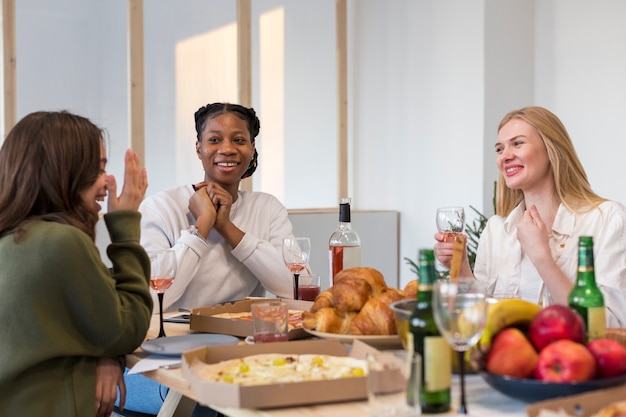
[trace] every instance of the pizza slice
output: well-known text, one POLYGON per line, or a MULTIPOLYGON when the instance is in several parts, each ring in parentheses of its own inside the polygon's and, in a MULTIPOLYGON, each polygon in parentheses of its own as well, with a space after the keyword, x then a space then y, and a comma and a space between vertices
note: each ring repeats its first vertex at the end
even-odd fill
POLYGON ((259 354, 206 365, 199 371, 199 376, 204 379, 216 382, 241 385, 259 385, 320 380, 326 380, 355 377, 361 377, 366 375, 367 369, 365 361, 356 358, 317 354, 259 354))

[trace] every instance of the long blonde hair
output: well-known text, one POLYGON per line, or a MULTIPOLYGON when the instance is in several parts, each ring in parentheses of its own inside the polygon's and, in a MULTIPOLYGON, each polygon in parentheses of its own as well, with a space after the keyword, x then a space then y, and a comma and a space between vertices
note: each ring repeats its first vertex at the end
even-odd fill
MULTIPOLYGON (((555 192, 562 204, 572 211, 577 213, 590 211, 606 200, 593 192, 583 167, 577 155, 567 130, 557 116, 545 108, 533 106, 511 111, 503 118, 498 127, 498 133, 504 125, 513 119, 520 119, 528 123, 535 128, 545 144, 554 178, 555 192)), ((496 195, 496 214, 505 217, 524 199, 523 192, 518 189, 511 189, 507 187, 502 173, 499 173, 496 195)))

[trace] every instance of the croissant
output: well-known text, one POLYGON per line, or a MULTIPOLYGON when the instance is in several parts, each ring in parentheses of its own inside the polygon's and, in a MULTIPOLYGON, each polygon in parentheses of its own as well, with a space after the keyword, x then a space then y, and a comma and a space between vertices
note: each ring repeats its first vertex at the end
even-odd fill
POLYGON ((381 294, 368 300, 360 311, 351 322, 350 327, 350 333, 354 335, 393 335, 397 333, 397 330, 394 313, 389 307, 390 303, 403 299, 404 296, 402 291, 389 287, 381 294))
POLYGON ((331 288, 333 298, 332 301, 332 305, 338 310, 343 312, 348 311, 357 311, 361 309, 371 296, 372 289, 369 283, 365 280, 352 276, 347 276, 334 284, 331 288))
POLYGON ((346 312, 342 313, 331 307, 323 307, 315 313, 308 312, 304 312, 303 317, 303 327, 321 332, 340 334, 349 334, 351 322, 356 315, 356 312, 346 312))
POLYGON ((416 299, 418 290, 418 280, 412 280, 407 283, 403 290, 404 295, 403 299, 416 299))
POLYGON ((376 296, 383 292, 387 287, 384 277, 378 270, 368 267, 356 267, 345 269, 335 275, 333 285, 337 284, 342 280, 349 277, 365 280, 371 286, 371 296, 376 296))
POLYGON ((333 295, 330 289, 326 289, 319 294, 315 299, 310 309, 310 313, 314 313, 322 308, 327 307, 333 307, 333 295))

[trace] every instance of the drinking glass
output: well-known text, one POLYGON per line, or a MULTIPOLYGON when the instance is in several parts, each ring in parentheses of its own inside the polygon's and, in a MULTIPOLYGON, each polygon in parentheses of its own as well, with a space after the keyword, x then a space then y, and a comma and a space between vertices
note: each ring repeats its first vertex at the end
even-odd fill
POLYGON ((307 237, 295 237, 293 238, 286 238, 283 240, 282 249, 283 259, 287 267, 294 274, 294 299, 298 301, 298 284, 300 272, 306 267, 310 253, 310 239, 307 237))
POLYGON ((421 379, 421 356, 417 352, 402 350, 388 350, 372 353, 366 353, 366 359, 368 368, 367 383, 369 417, 417 417, 422 414, 419 398, 421 379))
POLYGON ((436 214, 436 223, 438 232, 446 234, 445 242, 454 242, 455 236, 461 233, 463 233, 465 225, 465 217, 464 208, 459 206, 453 206, 447 207, 438 208, 436 214))
POLYGON ((163 302, 164 292, 171 286, 176 274, 177 264, 175 251, 172 249, 167 249, 163 250, 156 250, 147 252, 150 259, 151 272, 150 287, 157 293, 159 304, 160 326, 158 337, 165 337, 163 321, 163 302))
POLYGON ((433 294, 433 313, 435 321, 439 330, 458 355, 461 396, 459 413, 468 414, 465 396, 465 363, 464 352, 477 343, 484 329, 486 321, 488 306, 485 286, 473 278, 460 278, 451 281, 441 280, 436 283, 435 290, 433 294))

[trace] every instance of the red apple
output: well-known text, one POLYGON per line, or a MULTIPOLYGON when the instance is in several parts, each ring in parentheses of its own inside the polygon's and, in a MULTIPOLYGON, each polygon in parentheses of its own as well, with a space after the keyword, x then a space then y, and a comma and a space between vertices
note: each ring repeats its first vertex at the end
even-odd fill
POLYGON ((540 310, 534 317, 530 324, 528 332, 530 340, 537 351, 541 352, 544 347, 555 341, 565 339, 580 343, 584 343, 585 337, 585 325, 581 316, 574 310, 566 306, 554 304, 546 307, 540 310))
POLYGON ((614 340, 601 338, 592 341, 587 344, 588 351, 590 351, 596 360, 597 372, 597 378, 608 378, 626 374, 626 349, 618 342, 614 340))
POLYGON ((528 378, 533 375, 533 371, 537 362, 538 355, 531 343, 521 331, 516 328, 506 328, 497 334, 493 340, 489 351, 486 358, 485 367, 488 372, 495 374, 520 378, 528 378))
POLYGON ((535 371, 535 378, 541 380, 551 382, 578 382, 593 379, 596 373, 596 360, 589 350, 582 344, 566 339, 562 339, 551 343, 540 351, 535 371))

